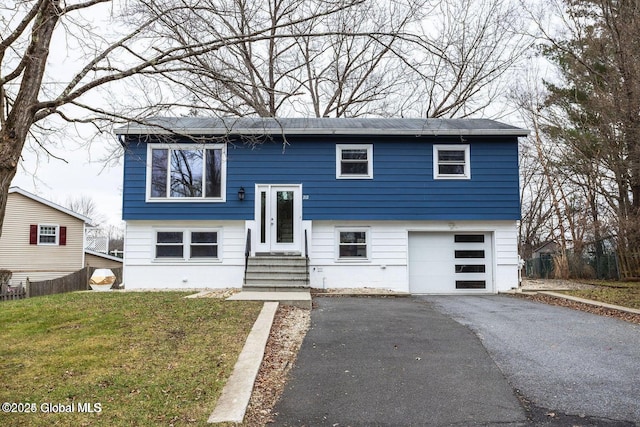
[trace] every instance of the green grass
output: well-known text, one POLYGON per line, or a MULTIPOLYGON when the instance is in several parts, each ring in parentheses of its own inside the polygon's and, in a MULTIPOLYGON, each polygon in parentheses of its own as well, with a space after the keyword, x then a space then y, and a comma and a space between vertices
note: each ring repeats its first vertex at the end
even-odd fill
POLYGON ((591 282, 599 287, 587 290, 577 290, 563 292, 570 295, 602 302, 636 309, 640 309, 640 282, 591 282))
POLYGON ((215 299, 184 299, 185 293, 86 293, 65 294, 0 303, 0 402, 33 403, 37 404, 37 413, 21 414, 0 412, 0 426, 48 426, 52 425, 105 426, 205 425, 261 307, 258 303, 230 303, 215 299), (49 403, 66 405, 75 404, 74 413, 42 413, 49 403), (102 411, 94 413, 78 413, 79 404, 100 404, 102 411))

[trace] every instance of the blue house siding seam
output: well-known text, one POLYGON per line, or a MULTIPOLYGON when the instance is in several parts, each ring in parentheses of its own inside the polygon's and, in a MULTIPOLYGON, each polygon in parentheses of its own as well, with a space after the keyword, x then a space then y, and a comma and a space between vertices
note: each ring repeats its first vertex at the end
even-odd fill
POLYGON ((146 202, 146 166, 147 144, 131 141, 126 148, 124 167, 123 220, 249 220, 254 218, 254 184, 302 184, 305 197, 303 204, 303 220, 514 220, 520 219, 517 137, 469 137, 461 142, 460 138, 427 136, 419 137, 347 137, 343 136, 305 137, 288 136, 286 146, 280 141, 268 141, 254 147, 248 147, 237 141, 230 143, 227 150, 227 202, 146 202), (433 180, 433 145, 470 143, 471 180, 433 180), (336 179, 336 144, 360 144, 373 144, 374 179, 336 179), (237 190, 243 186, 246 193, 244 202, 237 199, 237 190))

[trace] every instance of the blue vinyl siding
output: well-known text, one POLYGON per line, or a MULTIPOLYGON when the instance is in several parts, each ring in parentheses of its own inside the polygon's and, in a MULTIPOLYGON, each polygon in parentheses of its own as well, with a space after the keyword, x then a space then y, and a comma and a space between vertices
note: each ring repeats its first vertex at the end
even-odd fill
POLYGON ((463 143, 470 143, 471 180, 433 180, 433 144, 460 144, 460 138, 440 137, 333 137, 289 137, 283 152, 283 142, 266 142, 251 148, 237 142, 227 147, 227 194, 225 203, 187 202, 171 203, 163 202, 145 203, 146 143, 131 143, 126 149, 124 171, 123 216, 124 220, 143 219, 172 219, 193 220, 254 219, 254 184, 302 184, 306 198, 303 202, 303 218, 308 220, 515 220, 520 218, 519 196, 517 138, 469 138, 463 143), (336 179, 336 144, 358 144, 373 143, 374 179, 336 179), (239 187, 245 187, 246 199, 241 202, 236 198, 239 187))

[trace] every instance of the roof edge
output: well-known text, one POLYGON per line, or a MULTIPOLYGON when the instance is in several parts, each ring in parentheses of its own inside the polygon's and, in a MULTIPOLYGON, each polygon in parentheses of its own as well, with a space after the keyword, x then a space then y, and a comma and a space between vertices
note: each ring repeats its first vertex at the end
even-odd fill
POLYGON ((92 220, 89 218, 57 204, 41 197, 33 194, 17 186, 9 187, 8 194, 16 193, 50 207, 68 215, 76 218, 82 221, 87 224, 91 224, 92 220))
POLYGON ((271 129, 235 128, 224 132, 220 129, 204 128, 185 128, 170 130, 150 126, 121 128, 115 130, 116 135, 173 135, 177 134, 192 135, 209 135, 213 136, 232 135, 250 135, 254 136, 265 135, 374 135, 397 136, 511 136, 525 137, 531 134, 529 130, 520 128, 506 129, 454 129, 428 130, 417 132, 415 130, 371 128, 363 129, 309 129, 301 128, 271 129))
POLYGON ((415 136, 527 136, 531 131, 489 119, 399 118, 294 118, 262 118, 170 117, 149 117, 147 122, 132 122, 113 131, 119 136, 132 135, 169 135, 212 136, 243 135, 253 136, 284 135, 360 135, 415 136))
POLYGON ((98 257, 109 260, 122 263, 124 262, 124 259, 122 258, 99 252, 85 248, 84 251, 85 253, 98 257))

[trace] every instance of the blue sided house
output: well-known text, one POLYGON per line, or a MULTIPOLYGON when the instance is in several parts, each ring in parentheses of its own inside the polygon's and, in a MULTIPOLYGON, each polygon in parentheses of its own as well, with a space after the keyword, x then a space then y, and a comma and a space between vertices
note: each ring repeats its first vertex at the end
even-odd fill
POLYGON ((485 119, 244 118, 232 119, 186 117, 153 119, 149 124, 131 124, 116 131, 124 150, 123 218, 126 222, 124 282, 127 289, 144 288, 309 287, 318 288, 346 288, 369 287, 423 294, 494 293, 518 286, 517 223, 520 217, 518 155, 518 138, 528 135, 526 130, 485 119))

